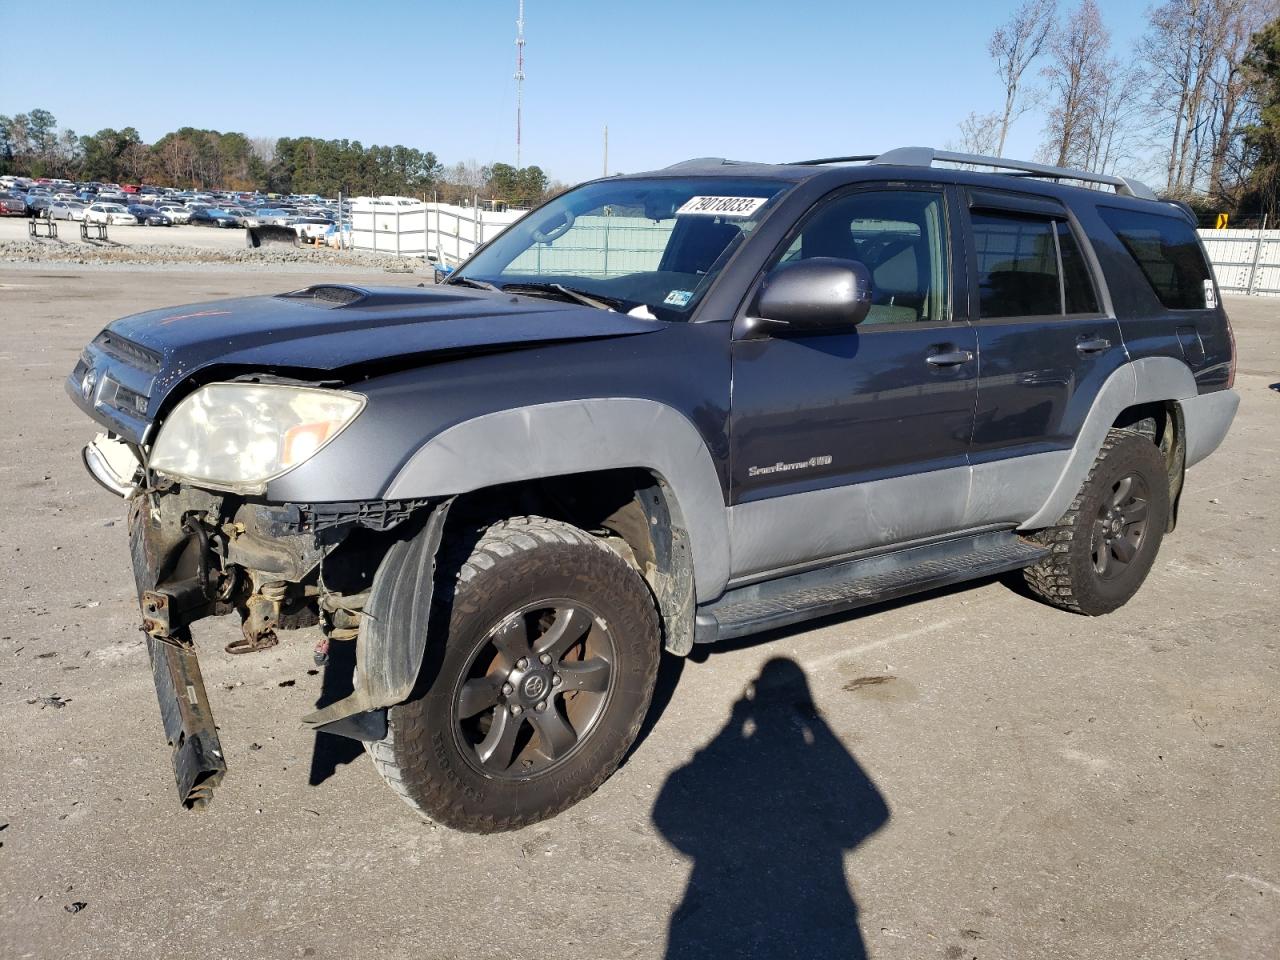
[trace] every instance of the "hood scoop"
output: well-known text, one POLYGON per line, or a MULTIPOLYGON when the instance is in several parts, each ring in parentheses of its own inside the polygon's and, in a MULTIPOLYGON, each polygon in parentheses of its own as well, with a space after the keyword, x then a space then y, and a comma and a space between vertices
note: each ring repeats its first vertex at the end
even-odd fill
POLYGON ((316 284, 294 292, 277 295, 275 299, 295 302, 299 301, 326 308, 395 306, 427 302, 436 303, 451 300, 475 299, 466 295, 447 293, 437 288, 386 288, 370 289, 348 284, 316 284))

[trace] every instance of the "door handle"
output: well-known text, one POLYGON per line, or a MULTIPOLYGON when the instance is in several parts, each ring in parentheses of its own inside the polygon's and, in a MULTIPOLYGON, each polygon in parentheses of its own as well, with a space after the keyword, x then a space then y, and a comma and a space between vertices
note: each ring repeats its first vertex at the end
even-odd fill
POLYGON ((935 367, 946 367, 955 366, 969 362, 973 359, 973 352, 966 350, 952 350, 931 354, 926 358, 926 362, 935 367))
POLYGON ((1077 342, 1076 348, 1079 353, 1084 354, 1093 354, 1102 352, 1110 348, 1111 344, 1110 340, 1106 338, 1086 338, 1077 342))

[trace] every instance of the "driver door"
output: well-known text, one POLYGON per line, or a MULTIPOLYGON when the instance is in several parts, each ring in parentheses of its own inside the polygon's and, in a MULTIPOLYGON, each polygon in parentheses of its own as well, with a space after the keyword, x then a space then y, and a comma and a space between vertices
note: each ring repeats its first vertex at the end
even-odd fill
POLYGON ((860 325, 836 332, 783 338, 736 335, 732 347, 732 399, 730 437, 732 576, 747 580, 881 546, 940 535, 961 528, 968 494, 968 454, 976 403, 977 337, 968 322, 953 320, 954 276, 964 277, 950 233, 954 202, 942 186, 874 187, 843 190, 814 206, 772 265, 817 256, 861 261, 872 275, 873 307, 860 325))

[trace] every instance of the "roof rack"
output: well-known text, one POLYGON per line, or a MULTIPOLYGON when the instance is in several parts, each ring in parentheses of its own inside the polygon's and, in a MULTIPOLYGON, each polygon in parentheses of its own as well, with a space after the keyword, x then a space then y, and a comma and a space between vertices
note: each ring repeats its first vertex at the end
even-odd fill
POLYGON ((903 147, 877 155, 864 155, 799 161, 797 165, 818 165, 843 162, 865 162, 873 164, 930 167, 936 162, 967 164, 1017 172, 1021 175, 1054 179, 1067 179, 1113 186, 1117 194, 1142 199, 1156 200, 1156 195, 1147 185, 1135 179, 1003 158, 939 150, 928 147, 903 147))

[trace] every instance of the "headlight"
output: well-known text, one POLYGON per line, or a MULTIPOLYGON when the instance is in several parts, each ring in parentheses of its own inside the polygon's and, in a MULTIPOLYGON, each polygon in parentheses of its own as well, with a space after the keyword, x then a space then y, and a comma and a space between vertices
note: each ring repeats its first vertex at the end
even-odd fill
POLYGON ((165 421, 151 453, 149 467, 167 475, 241 493, 261 493, 268 482, 311 458, 356 418, 367 402, 363 396, 334 390, 271 384, 217 383, 202 387, 181 401, 165 421))

